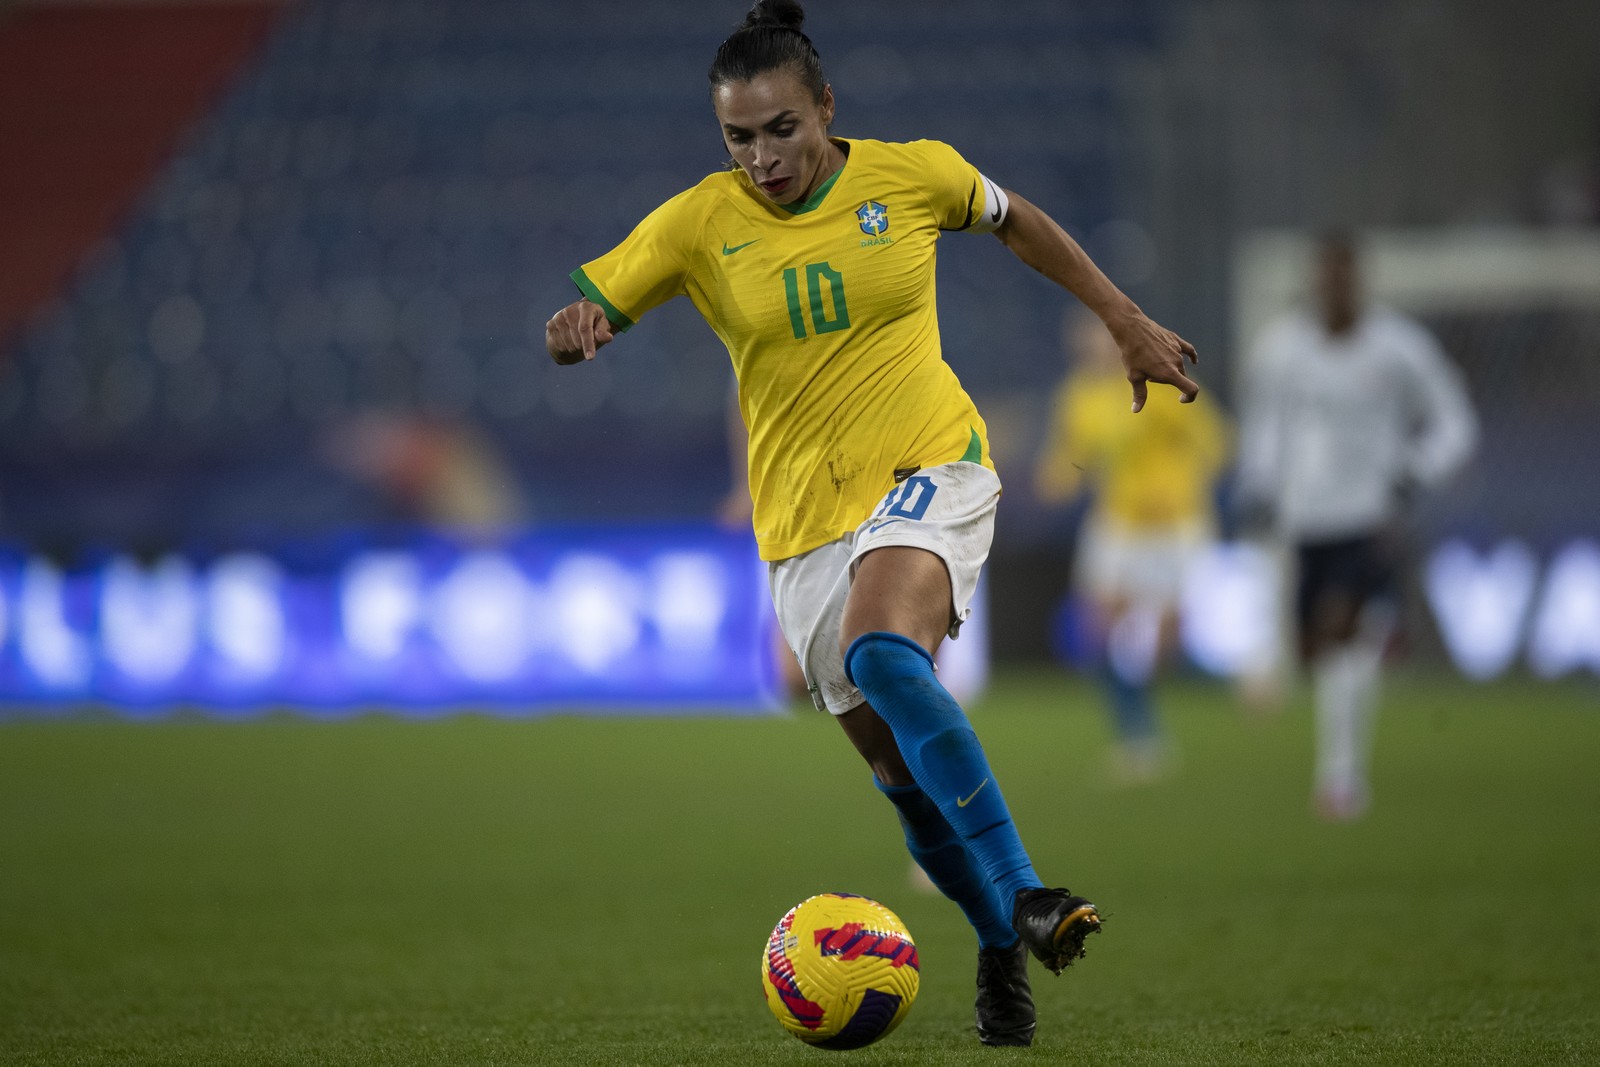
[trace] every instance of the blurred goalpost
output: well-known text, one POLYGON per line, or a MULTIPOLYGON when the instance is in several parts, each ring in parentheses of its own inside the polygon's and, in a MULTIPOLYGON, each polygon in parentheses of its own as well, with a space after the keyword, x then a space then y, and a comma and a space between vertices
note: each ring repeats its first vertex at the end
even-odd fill
MULTIPOLYGON (((1461 227, 1457 228, 1376 230, 1361 232, 1362 278, 1368 298, 1420 318, 1440 314, 1552 310, 1600 312, 1600 231, 1534 229, 1510 227, 1461 227)), ((1306 296, 1315 239, 1314 232, 1272 230, 1245 235, 1235 246, 1232 292, 1232 320, 1237 372, 1242 371, 1249 345, 1267 321, 1306 296)))

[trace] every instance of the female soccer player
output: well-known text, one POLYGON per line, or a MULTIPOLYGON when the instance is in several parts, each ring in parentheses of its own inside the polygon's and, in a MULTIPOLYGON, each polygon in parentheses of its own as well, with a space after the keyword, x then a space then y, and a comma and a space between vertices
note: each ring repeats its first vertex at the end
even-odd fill
POLYGON ((714 112, 734 164, 656 208, 618 247, 572 273, 582 296, 547 322, 547 349, 560 365, 585 361, 649 310, 680 293, 688 296, 731 353, 750 441, 749 470, 756 533, 780 624, 818 706, 834 714, 898 811, 910 852, 939 888, 962 908, 980 938, 976 1023, 984 1044, 1030 1045, 1036 1024, 1025 960, 1029 951, 1058 974, 1101 921, 1093 904, 1064 890, 1041 886, 969 720, 933 674, 933 652, 964 621, 989 546, 1000 488, 979 414, 942 357, 935 311, 935 244, 942 231, 993 233, 1023 261, 1077 296, 1118 340, 1138 412, 1150 381, 1170 383, 1191 399, 1199 390, 1183 371, 1193 346, 1150 320, 1099 271, 1074 241, 1038 208, 986 178, 947 145, 929 140, 902 144, 829 137, 836 104, 796 2, 759 0, 740 27, 721 44, 709 72, 714 112))
POLYGON ((1035 491, 1041 502, 1060 503, 1086 493, 1092 501, 1078 534, 1073 590, 1087 607, 1092 649, 1111 713, 1115 740, 1111 773, 1119 784, 1145 783, 1161 777, 1170 762, 1169 743, 1156 710, 1153 688, 1160 661, 1176 642, 1180 602, 1186 580, 1215 538, 1213 487, 1232 446, 1227 423, 1204 400, 1184 410, 1158 397, 1138 419, 1128 419, 1116 406, 1124 372, 1118 348, 1098 320, 1076 308, 1063 321, 1063 337, 1074 363, 1058 388, 1050 428, 1036 468, 1035 491))

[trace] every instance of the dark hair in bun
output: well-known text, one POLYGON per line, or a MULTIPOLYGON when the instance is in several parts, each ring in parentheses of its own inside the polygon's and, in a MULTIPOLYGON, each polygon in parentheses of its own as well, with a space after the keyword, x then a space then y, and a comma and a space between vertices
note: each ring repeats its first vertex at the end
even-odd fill
POLYGON ((772 70, 791 68, 819 103, 822 99, 826 81, 819 56, 811 41, 801 30, 806 15, 798 0, 757 0, 742 23, 720 46, 708 73, 711 88, 730 82, 745 81, 772 70))
POLYGON ((765 24, 774 24, 798 31, 802 29, 805 16, 802 6, 797 0, 757 0, 745 17, 743 27, 749 27, 765 24))

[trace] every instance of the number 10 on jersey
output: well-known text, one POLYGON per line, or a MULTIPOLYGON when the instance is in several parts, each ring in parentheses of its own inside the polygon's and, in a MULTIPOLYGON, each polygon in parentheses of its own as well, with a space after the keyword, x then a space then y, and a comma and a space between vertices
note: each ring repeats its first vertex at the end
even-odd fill
POLYGON ((824 262, 808 264, 803 268, 790 267, 784 270, 783 275, 788 310, 793 337, 804 340, 807 336, 807 310, 809 310, 810 334, 819 335, 849 328, 850 323, 842 277, 840 273, 824 262), (802 304, 800 275, 803 269, 808 307, 802 304))

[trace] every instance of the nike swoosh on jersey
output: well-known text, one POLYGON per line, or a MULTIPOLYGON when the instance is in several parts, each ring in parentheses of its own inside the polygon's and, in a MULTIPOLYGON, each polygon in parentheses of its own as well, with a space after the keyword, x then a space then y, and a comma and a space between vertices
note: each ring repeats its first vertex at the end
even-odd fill
POLYGON ((730 247, 724 242, 722 249, 723 256, 731 255, 757 242, 760 238, 735 246, 730 247))
POLYGON ((868 532, 875 532, 886 525, 902 521, 900 518, 887 518, 873 521, 868 528, 868 532))
POLYGON ((994 203, 989 222, 998 224, 1001 216, 1001 210, 998 187, 985 176, 984 180, 986 188, 986 198, 994 203))
POLYGON ((966 797, 957 799, 958 808, 965 808, 988 783, 990 779, 986 777, 974 791, 966 797))

